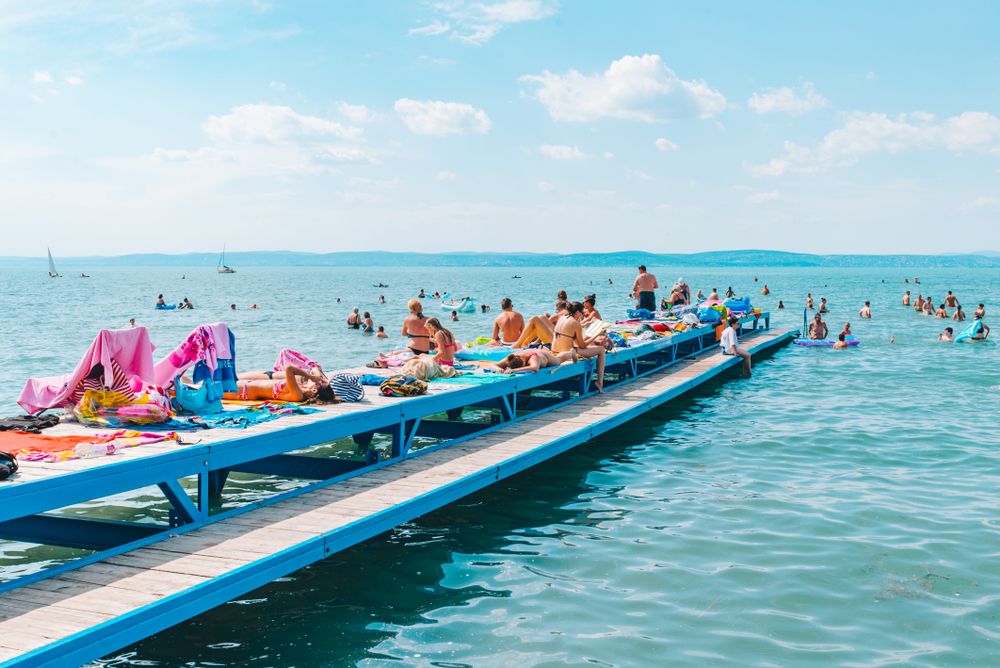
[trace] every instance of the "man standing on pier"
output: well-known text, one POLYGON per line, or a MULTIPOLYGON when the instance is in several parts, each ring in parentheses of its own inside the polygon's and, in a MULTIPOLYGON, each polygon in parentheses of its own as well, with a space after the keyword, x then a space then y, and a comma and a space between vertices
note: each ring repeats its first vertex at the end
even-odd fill
POLYGON ((656 310, 655 290, 659 287, 656 277, 652 274, 647 272, 645 265, 639 265, 638 269, 639 273, 633 285, 632 296, 638 299, 637 309, 645 309, 652 312, 656 310))

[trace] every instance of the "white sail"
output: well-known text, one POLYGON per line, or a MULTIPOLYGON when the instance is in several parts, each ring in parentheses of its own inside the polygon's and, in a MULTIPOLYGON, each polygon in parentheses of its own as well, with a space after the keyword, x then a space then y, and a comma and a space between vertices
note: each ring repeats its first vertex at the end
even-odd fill
POLYGON ((48 260, 49 271, 48 272, 50 277, 60 277, 56 269, 55 265, 50 249, 47 248, 48 260))
POLYGON ((235 273, 235 270, 229 267, 225 263, 225 244, 217 266, 217 273, 235 273))

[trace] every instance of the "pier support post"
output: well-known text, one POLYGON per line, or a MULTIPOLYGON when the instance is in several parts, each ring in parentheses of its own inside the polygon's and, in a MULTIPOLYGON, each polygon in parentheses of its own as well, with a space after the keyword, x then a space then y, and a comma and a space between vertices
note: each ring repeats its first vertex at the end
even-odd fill
POLYGON ((373 439, 375 432, 365 432, 361 433, 352 435, 352 439, 356 445, 366 447, 370 445, 373 439))
POLYGON ((464 410, 464 407, 460 407, 452 409, 446 411, 447 417, 449 420, 454 421, 459 420, 464 410))

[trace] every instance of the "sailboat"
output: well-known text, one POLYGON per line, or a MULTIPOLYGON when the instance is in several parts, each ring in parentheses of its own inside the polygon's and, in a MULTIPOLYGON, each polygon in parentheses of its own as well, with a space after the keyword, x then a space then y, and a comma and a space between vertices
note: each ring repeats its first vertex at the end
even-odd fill
POLYGON ((221 274, 232 274, 236 271, 225 264, 225 247, 224 245, 217 268, 217 272, 221 274))
POLYGON ((60 275, 57 271, 55 265, 50 249, 47 248, 48 260, 48 274, 50 278, 60 277, 60 275))

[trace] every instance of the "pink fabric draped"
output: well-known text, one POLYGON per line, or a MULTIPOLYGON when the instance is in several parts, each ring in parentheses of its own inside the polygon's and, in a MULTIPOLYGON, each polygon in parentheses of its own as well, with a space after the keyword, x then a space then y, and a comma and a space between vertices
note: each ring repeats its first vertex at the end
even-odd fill
POLYGON ((210 371, 214 372, 218 365, 217 360, 219 356, 219 341, 225 340, 225 351, 229 350, 228 335, 228 330, 223 322, 211 325, 202 325, 193 330, 184 341, 168 355, 155 365, 153 375, 155 384, 164 387, 169 386, 175 377, 180 375, 200 361, 205 361, 210 371), (224 332, 222 338, 216 338, 216 331, 224 332))
POLYGON ((133 378, 133 385, 152 381, 154 374, 152 355, 154 347, 150 341, 145 326, 120 330, 101 330, 76 368, 70 374, 27 380, 18 399, 18 404, 31 415, 47 409, 61 406, 72 391, 99 362, 104 368, 104 384, 109 387, 114 384, 112 358, 122 370, 133 378))
POLYGON ((275 372, 283 372, 287 366, 294 366, 302 369, 307 370, 320 365, 303 354, 291 349, 284 349, 279 352, 278 357, 273 368, 275 372))

